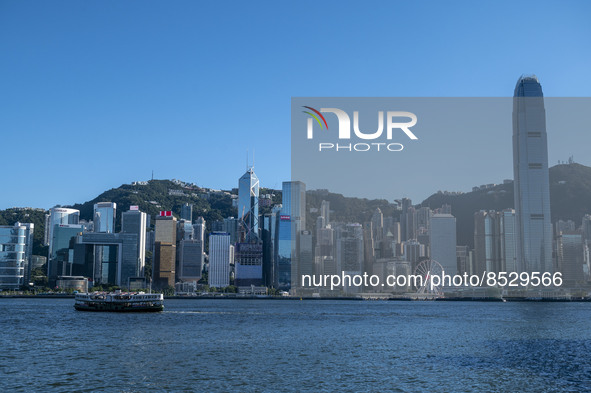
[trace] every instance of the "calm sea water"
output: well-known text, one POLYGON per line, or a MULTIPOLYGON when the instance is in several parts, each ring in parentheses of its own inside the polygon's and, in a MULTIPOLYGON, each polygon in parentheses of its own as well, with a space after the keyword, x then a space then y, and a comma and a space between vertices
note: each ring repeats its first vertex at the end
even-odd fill
POLYGON ((377 391, 412 392, 429 391, 442 392, 591 391, 591 303, 515 303, 427 302, 227 300, 165 300, 166 311, 155 314, 123 314, 78 312, 73 309, 73 299, 0 299, 0 391, 113 392, 180 391, 216 391, 266 392, 285 391, 342 392, 377 391))

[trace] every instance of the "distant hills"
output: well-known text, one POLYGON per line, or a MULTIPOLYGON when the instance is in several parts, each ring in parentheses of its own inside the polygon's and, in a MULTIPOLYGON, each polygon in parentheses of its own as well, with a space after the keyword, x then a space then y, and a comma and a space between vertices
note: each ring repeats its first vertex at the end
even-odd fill
MULTIPOLYGON (((119 226, 121 213, 128 210, 130 205, 138 205, 141 210, 155 216, 162 210, 171 210, 178 218, 183 203, 193 203, 193 219, 203 215, 210 229, 211 222, 231 216, 236 216, 238 212, 232 205, 232 196, 238 194, 236 189, 224 191, 205 188, 175 180, 152 180, 130 184, 125 184, 102 193, 92 200, 70 206, 81 211, 81 219, 91 220, 93 215, 93 205, 98 202, 108 201, 117 203, 117 226, 119 226)), ((452 213, 457 219, 458 245, 467 245, 473 248, 473 213, 480 210, 500 210, 514 207, 513 194, 513 182, 506 184, 500 184, 484 190, 479 190, 456 195, 437 193, 432 195, 419 205, 434 208, 447 204, 452 205, 452 213)), ((550 181, 552 220, 571 219, 579 225, 584 214, 591 213, 591 168, 578 164, 564 164, 550 168, 550 181)), ((307 210, 319 208, 322 200, 330 200, 332 213, 331 221, 352 222, 362 223, 369 221, 376 207, 380 208, 385 217, 391 216, 398 217, 399 213, 394 204, 385 200, 374 200, 359 198, 352 198, 322 190, 314 190, 307 193, 307 210)), ((38 255, 47 255, 47 248, 42 246, 44 231, 44 217, 46 212, 42 209, 28 209, 14 208, 0 211, 0 225, 12 225, 17 221, 35 223, 35 236, 34 253, 38 255)), ((281 191, 262 188, 260 194, 271 194, 273 203, 281 203, 281 191)), ((317 211, 309 215, 307 226, 308 230, 314 228, 317 211)), ((261 207, 260 213, 269 212, 269 207, 261 207)))
MULTIPOLYGON (((550 169, 550 197, 552 222, 559 220, 573 220, 577 226, 581 224, 582 217, 586 214, 591 214, 591 168, 583 165, 574 163, 557 165, 550 169)), ((514 208, 514 201, 513 182, 506 184, 501 184, 488 189, 475 191, 457 195, 447 195, 440 193, 434 194, 421 203, 421 206, 428 206, 432 208, 439 207, 444 204, 452 205, 452 214, 457 218, 457 239, 458 245, 467 245, 473 248, 474 212, 481 210, 500 210, 508 208, 514 208)))
POLYGON ((193 215, 196 220, 197 216, 202 216, 209 222, 236 215, 236 209, 232 208, 231 191, 213 190, 199 187, 179 181, 163 180, 152 180, 145 182, 135 182, 131 184, 125 184, 102 193, 92 200, 71 206, 72 208, 80 210, 80 219, 92 220, 94 204, 100 202, 115 202, 117 206, 116 230, 119 230, 121 213, 128 210, 130 206, 137 205, 141 211, 145 212, 155 217, 161 211, 172 211, 176 216, 180 216, 181 206, 187 203, 193 204, 193 215))

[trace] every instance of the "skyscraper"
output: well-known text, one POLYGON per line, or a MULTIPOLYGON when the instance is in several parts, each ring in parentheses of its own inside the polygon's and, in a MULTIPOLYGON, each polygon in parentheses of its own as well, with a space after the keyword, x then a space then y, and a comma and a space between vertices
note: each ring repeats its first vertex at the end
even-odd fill
POLYGON ((180 218, 189 222, 192 222, 192 213, 193 205, 188 203, 185 203, 185 204, 181 206, 181 214, 180 218))
POLYGON ((48 256, 48 273, 50 270, 51 257, 53 250, 53 246, 52 242, 54 229, 56 225, 79 224, 79 218, 80 214, 79 210, 66 208, 54 207, 50 211, 46 218, 45 225, 45 244, 49 245, 48 256))
POLYGON ((291 221, 297 225, 296 231, 304 230, 306 227, 305 218, 306 194, 306 185, 300 181, 291 181, 282 183, 282 214, 290 216, 291 221))
POLYGON ((315 270, 316 274, 337 274, 334 247, 334 231, 329 225, 328 227, 317 229, 315 253, 315 270))
POLYGON ((330 202, 328 201, 323 200, 321 203, 321 207, 320 209, 321 215, 324 219, 324 226, 326 226, 330 224, 330 202))
POLYGON ((24 282, 26 285, 30 282, 32 266, 32 257, 34 234, 34 229, 35 227, 33 223, 23 223, 17 222, 14 227, 25 227, 25 245, 26 243, 24 259, 25 264, 24 277, 24 282))
POLYGON ((138 252, 138 263, 137 270, 140 275, 143 275, 144 271, 145 263, 146 239, 147 217, 147 213, 141 212, 137 206, 130 206, 130 210, 122 214, 121 232, 126 233, 133 233, 137 234, 138 252))
POLYGON ((235 286, 248 286, 253 285, 258 286, 263 284, 263 246, 262 241, 255 241, 257 242, 236 243, 234 251, 235 281, 235 286))
POLYGON ((54 226, 52 233, 52 238, 50 242, 50 248, 48 260, 48 280, 50 288, 54 286, 58 276, 67 275, 72 275, 72 265, 74 261, 74 247, 77 235, 84 231, 84 226, 79 224, 59 224, 54 226))
POLYGON ((204 218, 200 216, 201 217, 198 217, 193 226, 194 230, 194 239, 204 242, 205 240, 205 235, 206 223, 204 218))
POLYGON ((501 222, 502 236, 503 266, 503 271, 510 272, 517 272, 516 236, 515 232, 516 224, 516 217, 514 209, 504 209, 501 214, 502 224, 501 222))
POLYGON ((261 239, 263 243, 263 273, 264 285, 268 287, 277 287, 276 247, 277 224, 279 217, 280 208, 276 206, 273 207, 272 212, 263 216, 261 224, 261 239))
POLYGON ((235 270, 235 285, 239 286, 262 285, 263 281, 263 246, 259 232, 259 181, 252 167, 239 179, 238 217, 237 221, 231 217, 224 220, 224 232, 230 233, 230 242, 235 244, 234 254, 235 270), (240 233, 236 237, 236 229, 240 233))
POLYGON ((94 232, 107 233, 114 233, 115 220, 116 214, 116 203, 110 202, 100 202, 95 204, 94 205, 94 232))
POLYGON ((280 216, 277 253, 278 275, 278 284, 280 289, 287 289, 297 285, 299 280, 298 276, 298 254, 297 243, 299 236, 301 230, 305 229, 306 185, 300 181, 290 181, 282 183, 282 208, 280 216))
POLYGON ((578 285, 583 284, 585 280, 583 271, 584 257, 583 236, 580 231, 569 231, 567 232, 561 232, 557 235, 556 242, 557 261, 558 267, 563 275, 563 282, 565 287, 575 287, 578 285))
POLYGON ((401 209, 400 223, 401 229, 401 241, 405 241, 411 239, 407 235, 408 231, 407 226, 407 221, 408 210, 412 205, 412 201, 408 198, 404 198, 396 201, 399 202, 401 209))
POLYGON ((238 213, 238 217, 242 225, 242 229, 244 232, 244 237, 247 241, 258 237, 258 230, 259 208, 258 204, 259 192, 259 179, 255 174, 253 168, 249 168, 243 176, 239 180, 238 213))
POLYGON ((430 257, 441 264, 446 274, 457 274, 456 235, 456 218, 449 214, 434 214, 431 219, 429 235, 430 233, 430 257))
POLYGON ((176 262, 176 238, 177 228, 176 219, 170 211, 161 211, 159 216, 156 217, 155 230, 155 250, 153 258, 154 262, 153 271, 153 280, 156 287, 163 288, 167 286, 174 286, 175 282, 176 262))
POLYGON ((229 286, 230 272, 231 254, 230 233, 214 232, 209 235, 209 263, 208 284, 210 287, 223 288, 229 286))
POLYGON ((25 270, 26 266, 25 255, 27 236, 26 237, 27 228, 19 223, 13 226, 0 226, 0 289, 18 290, 24 283, 25 270))
MULTIPOLYGON (((340 272, 350 275, 359 275, 363 273, 364 250, 363 239, 363 227, 356 222, 336 227, 336 256, 337 266, 340 267, 340 272)), ((350 287, 347 285, 342 289, 346 292, 357 292, 362 290, 358 287, 350 287)))
POLYGON ((203 253, 204 249, 202 240, 193 240, 182 239, 179 241, 178 252, 178 278, 182 281, 198 281, 201 277, 201 272, 203 267, 204 257, 203 253))
POLYGON ((513 154, 514 178, 514 192, 516 216, 517 262, 519 271, 534 272, 553 272, 552 255, 552 227, 551 222, 547 141, 544 100, 541 86, 536 76, 522 76, 517 82, 514 93, 513 108, 513 154))
POLYGON ((501 214, 495 211, 486 211, 482 210, 474 214, 474 234, 475 274, 479 275, 485 272, 497 272, 502 271, 502 252, 501 229, 501 214))

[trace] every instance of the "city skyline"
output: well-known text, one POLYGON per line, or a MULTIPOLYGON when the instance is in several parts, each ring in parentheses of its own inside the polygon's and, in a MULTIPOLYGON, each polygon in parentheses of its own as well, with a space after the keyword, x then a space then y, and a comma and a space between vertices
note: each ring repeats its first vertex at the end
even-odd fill
MULTIPOLYGON (((0 47, 11 59, 0 66, 0 79, 4 94, 0 98, 4 113, 0 121, 5 144, 20 147, 4 151, 5 160, 19 163, 19 170, 7 173, 6 182, 22 192, 0 194, 0 209, 16 206, 48 207, 90 200, 102 190, 137 180, 148 180, 153 170, 157 179, 178 178, 210 188, 232 188, 235 170, 243 161, 245 152, 256 153, 257 172, 266 187, 277 189, 289 178, 289 99, 295 96, 493 96, 507 96, 517 75, 536 72, 544 83, 546 96, 589 96, 591 79, 585 71, 591 55, 583 49, 591 29, 584 19, 590 6, 584 2, 575 2, 572 7, 533 3, 511 4, 511 13, 498 4, 458 3, 458 10, 443 21, 439 16, 446 6, 433 2, 429 6, 380 3, 372 10, 347 2, 337 12, 328 4, 314 4, 316 15, 289 5, 253 8, 244 4, 222 12, 219 5, 179 3, 178 8, 146 3, 141 8, 132 2, 110 7, 71 3, 49 4, 3 3, 0 15, 0 47), (337 21, 351 18, 362 11, 367 14, 353 34, 337 21), (390 15, 422 15, 393 20, 390 15), (259 47, 273 49, 273 55, 260 53, 259 47), (353 54, 344 61, 339 61, 342 51, 353 54), (439 31, 439 40, 432 39, 431 28, 439 31), (491 16, 485 24, 478 16, 485 13, 491 16), (47 152, 56 152, 60 158, 51 159, 47 152), (214 171, 199 170, 212 164, 214 171), (92 148, 85 141, 94 136, 92 148), (193 154, 182 154, 188 146, 193 154), (383 51, 401 45, 403 49, 383 51), (402 59, 398 52, 411 54, 402 59), (324 13, 333 17, 320 20, 324 13)), ((564 129, 564 135, 553 138, 549 161, 566 160, 570 155, 590 166, 583 149, 588 133, 564 129), (585 139, 575 146, 566 146, 564 140, 574 137, 585 139)), ((511 176, 509 166, 499 172, 480 166, 485 182, 498 182, 511 176)), ((458 177, 449 180, 449 190, 469 190, 473 185, 458 177)), ((426 188, 404 190, 414 201, 428 197, 426 188)))
POLYGON ((587 0, 451 1, 357 0, 224 2, 133 0, 78 1, 0 0, 0 129, 3 163, 0 202, 0 344, 4 351, 0 391, 340 391, 591 392, 591 331, 588 320, 591 310, 591 78, 591 2, 587 0))

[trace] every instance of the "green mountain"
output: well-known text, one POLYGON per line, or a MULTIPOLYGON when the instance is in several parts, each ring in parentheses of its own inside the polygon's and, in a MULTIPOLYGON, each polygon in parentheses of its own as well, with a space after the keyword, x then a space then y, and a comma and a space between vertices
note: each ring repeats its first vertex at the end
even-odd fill
POLYGON ((119 230, 122 212, 129 210, 130 206, 137 205, 141 211, 148 213, 154 217, 158 215, 160 211, 172 211, 175 216, 179 217, 182 205, 186 203, 193 204, 193 217, 203 216, 207 223, 230 216, 236 216, 237 212, 232 206, 231 192, 227 191, 211 190, 198 187, 181 182, 168 180, 152 180, 147 182, 130 184, 124 184, 119 187, 106 191, 89 201, 69 207, 80 210, 80 219, 92 220, 94 204, 100 202, 115 202, 117 206, 116 231, 119 230))
MULTIPOLYGON (((582 218, 586 214, 591 213, 591 167, 578 164, 562 164, 550 168, 550 197, 552 222, 559 220, 572 220, 579 226, 582 218)), ((501 210, 514 207, 513 181, 507 184, 501 184, 487 189, 470 192, 458 195, 448 195, 441 193, 434 194, 422 202, 421 206, 428 206, 432 208, 440 207, 444 203, 452 206, 452 213, 457 219, 457 238, 458 245, 467 245, 473 248, 474 213, 480 210, 501 210)))

